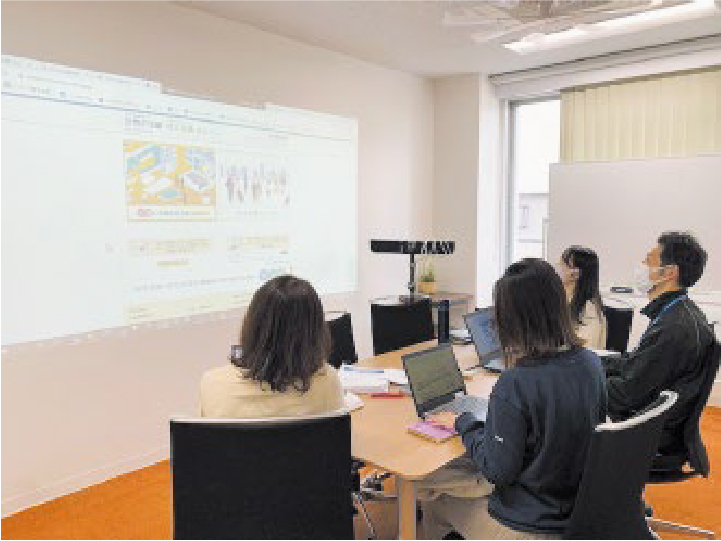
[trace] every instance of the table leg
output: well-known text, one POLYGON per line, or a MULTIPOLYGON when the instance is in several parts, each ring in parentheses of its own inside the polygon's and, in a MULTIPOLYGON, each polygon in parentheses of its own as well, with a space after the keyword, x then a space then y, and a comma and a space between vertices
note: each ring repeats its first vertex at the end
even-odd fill
POLYGON ((416 539, 416 521, 417 517, 416 510, 416 491, 415 484, 410 480, 405 479, 397 475, 396 480, 398 499, 398 519, 399 539, 416 539))

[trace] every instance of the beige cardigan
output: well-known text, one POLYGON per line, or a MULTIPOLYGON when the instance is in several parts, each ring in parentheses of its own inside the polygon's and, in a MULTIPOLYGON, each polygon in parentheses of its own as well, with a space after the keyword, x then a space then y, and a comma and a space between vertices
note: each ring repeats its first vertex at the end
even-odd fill
POLYGON ((319 414, 336 410, 343 406, 343 393, 337 370, 326 364, 313 377, 310 388, 305 394, 289 387, 284 393, 272 391, 267 384, 261 384, 244 377, 245 370, 230 363, 207 371, 202 376, 200 387, 200 415, 206 417, 231 417, 246 418, 299 416, 319 414))
POLYGON ((601 314, 599 315, 595 305, 589 300, 584 307, 583 313, 581 315, 581 320, 582 324, 576 327, 576 331, 579 337, 585 341, 584 346, 590 348, 606 350, 607 326, 605 317, 601 314))

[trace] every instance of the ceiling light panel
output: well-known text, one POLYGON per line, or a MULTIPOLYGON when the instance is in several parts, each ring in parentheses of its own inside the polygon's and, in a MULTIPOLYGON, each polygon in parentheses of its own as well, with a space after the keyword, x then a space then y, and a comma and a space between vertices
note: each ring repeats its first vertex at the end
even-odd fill
POLYGON ((571 45, 597 39, 619 35, 676 22, 696 19, 710 15, 721 13, 716 2, 712 0, 694 0, 670 5, 663 3, 655 2, 653 8, 639 13, 637 12, 592 23, 578 22, 562 30, 543 33, 542 37, 535 35, 533 39, 529 40, 524 37, 503 45, 518 54, 524 54, 571 45))

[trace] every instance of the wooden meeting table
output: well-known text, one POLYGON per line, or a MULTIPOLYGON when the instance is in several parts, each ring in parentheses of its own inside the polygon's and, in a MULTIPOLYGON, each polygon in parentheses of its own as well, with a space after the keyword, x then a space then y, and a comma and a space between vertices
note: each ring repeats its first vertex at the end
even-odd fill
MULTIPOLYGON (((437 470, 452 460, 463 455, 465 450, 459 436, 442 443, 435 443, 409 433, 405 428, 418 420, 412 397, 394 398, 375 398, 368 395, 361 395, 364 405, 361 409, 352 412, 352 453, 354 457, 378 468, 395 474, 398 497, 399 539, 416 539, 416 494, 414 482, 437 470)), ((434 340, 373 357, 359 362, 358 366, 380 368, 402 368, 402 355, 421 350, 436 345, 434 340)), ((465 380, 469 394, 488 397, 498 375, 480 368, 471 378, 465 380)), ((474 345, 454 345, 453 348, 461 370, 476 365, 478 360, 474 345)))

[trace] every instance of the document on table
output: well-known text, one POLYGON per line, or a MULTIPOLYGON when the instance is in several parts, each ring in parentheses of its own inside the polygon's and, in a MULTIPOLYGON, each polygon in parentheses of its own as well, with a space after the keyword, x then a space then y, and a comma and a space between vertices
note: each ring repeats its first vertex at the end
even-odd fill
POLYGON ((377 393, 388 392, 389 386, 389 379, 386 375, 384 369, 374 369, 342 365, 339 370, 339 374, 342 386, 344 390, 356 393, 377 393))
POLYGON ((398 385, 408 385, 408 379, 405 370, 401 369, 388 368, 384 369, 384 373, 390 382, 398 385))

